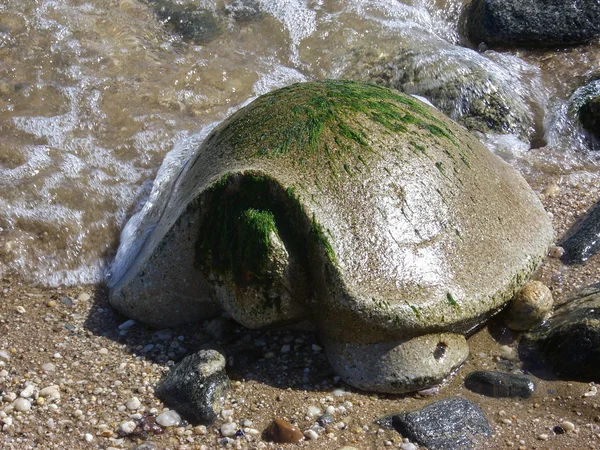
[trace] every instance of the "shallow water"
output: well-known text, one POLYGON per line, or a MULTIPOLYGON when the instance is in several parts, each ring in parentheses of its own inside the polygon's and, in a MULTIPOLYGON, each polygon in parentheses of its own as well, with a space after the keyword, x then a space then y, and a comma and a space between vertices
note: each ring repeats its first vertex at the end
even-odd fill
MULTIPOLYGON (((104 280, 108 262, 114 257, 124 224, 135 212, 139 213, 122 235, 121 258, 111 272, 119 272, 144 235, 161 212, 161 199, 167 195, 174 176, 211 128, 253 97, 290 83, 313 79, 366 76, 379 61, 403 49, 420 49, 411 61, 418 75, 402 88, 413 94, 431 92, 440 79, 450 79, 467 66, 490 72, 493 83, 481 89, 495 89, 495 82, 534 119, 529 135, 535 149, 523 135, 480 134, 481 139, 526 176, 536 188, 548 177, 572 177, 600 185, 600 160, 568 111, 567 101, 574 89, 600 70, 600 44, 547 52, 480 53, 458 46, 457 20, 462 2, 454 0, 361 0, 353 2, 334 0, 179 0, 199 5, 214 15, 221 31, 212 41, 198 45, 182 39, 159 19, 152 4, 134 0, 3 0, 0 9, 0 275, 14 273, 31 282, 50 285, 86 283, 104 280), (260 12, 253 17, 243 16, 242 4, 260 12)), ((466 114, 463 106, 482 93, 465 85, 459 102, 437 104, 458 121, 466 114)))

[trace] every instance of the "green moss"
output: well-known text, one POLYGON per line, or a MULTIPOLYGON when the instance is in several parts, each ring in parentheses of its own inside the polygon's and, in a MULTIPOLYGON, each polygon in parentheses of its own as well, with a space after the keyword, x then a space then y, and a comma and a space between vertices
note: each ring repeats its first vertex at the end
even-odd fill
POLYGON ((421 315, 417 307, 413 305, 408 305, 415 314, 417 318, 417 319, 421 320, 421 315))
POLYGON ((306 267, 310 265, 310 260, 316 252, 323 252, 332 263, 337 264, 335 253, 322 227, 315 218, 309 219, 293 187, 283 190, 272 178, 252 173, 227 174, 216 182, 199 197, 194 207, 201 208, 201 219, 199 236, 196 245, 196 264, 204 270, 222 277, 231 277, 238 286, 244 287, 257 283, 267 286, 274 280, 270 270, 270 261, 273 244, 271 240, 274 234, 282 240, 288 251, 306 267))
POLYGON ((455 299, 453 297, 451 293, 449 291, 446 295, 448 301, 453 307, 458 308, 459 306, 455 299))

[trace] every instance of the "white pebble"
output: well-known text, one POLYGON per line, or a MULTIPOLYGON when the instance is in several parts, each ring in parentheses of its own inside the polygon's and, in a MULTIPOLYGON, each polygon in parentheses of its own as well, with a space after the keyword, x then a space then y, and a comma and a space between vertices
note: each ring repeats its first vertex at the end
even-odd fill
POLYGON ((342 430, 343 429, 347 426, 346 425, 344 422, 339 422, 334 425, 334 428, 342 430))
POLYGON ((506 345, 502 345, 499 349, 500 356, 505 359, 513 359, 514 355, 514 350, 510 347, 506 345))
POLYGON ((247 427, 245 429, 244 427, 244 432, 249 435, 256 436, 260 434, 260 431, 256 429, 247 427))
POLYGON ((122 331, 125 330, 127 330, 136 324, 135 320, 131 319, 119 325, 118 329, 122 331))
POLYGON ((53 356, 54 359, 58 359, 62 358, 62 355, 61 354, 57 352, 57 354, 56 352, 53 356))
POLYGON ((7 351, 1 350, 0 351, 0 360, 8 361, 11 359, 10 355, 7 351))
POLYGON ((30 410, 31 408, 31 404, 27 399, 23 398, 17 398, 12 404, 15 410, 21 412, 26 412, 30 410))
POLYGON ((141 405, 141 401, 136 397, 131 398, 126 404, 126 408, 130 410, 137 410, 141 405))
POLYGON ((336 408, 330 405, 330 406, 327 407, 325 411, 327 414, 332 415, 336 413, 336 408))
POLYGON ((56 368, 55 364, 51 363, 46 363, 41 366, 42 370, 47 371, 45 372, 55 371, 56 369, 56 368))
POLYGON ((333 395, 337 397, 342 396, 346 393, 343 389, 335 389, 332 393, 333 395))
POLYGON ((24 307, 22 306, 18 306, 17 305, 16 310, 19 314, 23 314, 27 312, 26 311, 24 307))
POLYGON ((244 427, 251 427, 253 425, 253 421, 248 419, 245 419, 241 421, 241 425, 244 427))
POLYGON ((35 386, 30 384, 23 389, 20 394, 20 397, 27 398, 29 398, 34 394, 35 390, 35 386))
POLYGON ((220 429, 221 433, 224 437, 230 437, 234 436, 237 430, 237 425, 234 421, 230 423, 226 423, 222 425, 220 429))
POLYGON ((87 293, 81 293, 80 295, 79 293, 78 299, 79 301, 83 301, 83 302, 87 301, 92 297, 87 293))
POLYGON ((568 421, 563 421, 561 424, 561 426, 564 430, 569 431, 573 431, 575 428, 575 426, 572 422, 568 421))
POLYGON ((314 440, 318 439, 319 436, 318 435, 314 430, 311 429, 304 431, 304 435, 307 440, 314 440))
POLYGON ((177 426, 181 423, 181 417, 176 411, 172 410, 168 410, 156 417, 156 423, 164 427, 177 426))
POLYGON ((221 415, 223 419, 227 420, 227 419, 232 417, 234 412, 232 409, 224 409, 221 411, 221 415))
POLYGON ((538 437, 539 440, 548 440, 549 437, 547 433, 546 435, 544 432, 544 434, 540 434, 538 437))
POLYGON ((584 397, 591 397, 596 395, 597 393, 597 387, 595 386, 591 386, 589 392, 588 390, 585 394, 584 392, 584 397))
POLYGON ((94 436, 92 434, 88 433, 87 432, 84 436, 85 441, 89 443, 93 441, 94 440, 94 436))
POLYGON ((311 418, 317 416, 321 414, 321 409, 315 406, 309 406, 307 410, 307 414, 309 418, 311 418))
POLYGON ((194 434, 199 435, 206 435, 207 433, 207 427, 204 425, 199 425, 193 428, 193 430, 194 434))
POLYGON ((136 423, 132 421, 126 421, 121 423, 119 427, 120 431, 127 435, 132 434, 136 427, 136 423))
POLYGON ((104 348, 101 348, 99 351, 100 354, 103 355, 108 355, 109 353, 108 349, 104 348))
POLYGON ((411 443, 402 443, 400 447, 401 450, 417 450, 417 446, 411 443))

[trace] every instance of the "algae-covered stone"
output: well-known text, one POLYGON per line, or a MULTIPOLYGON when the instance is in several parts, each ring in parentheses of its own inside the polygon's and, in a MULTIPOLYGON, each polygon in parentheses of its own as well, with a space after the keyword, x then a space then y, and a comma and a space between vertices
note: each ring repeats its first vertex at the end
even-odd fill
MULTIPOLYGON (((398 92, 360 82, 326 81, 293 85, 262 96, 227 119, 210 134, 179 176, 164 212, 124 274, 111 278, 111 303, 121 311, 141 321, 170 324, 200 317, 204 309, 218 303, 233 319, 246 326, 257 327, 312 318, 329 347, 328 354, 343 366, 344 353, 335 350, 345 343, 356 345, 403 343, 424 335, 450 333, 465 334, 501 308, 536 269, 553 238, 550 222, 536 195, 513 169, 484 148, 474 137, 435 109, 398 92), (160 285, 176 287, 194 313, 187 318, 175 295, 160 296, 160 285), (146 297, 148 282, 159 299, 146 297), (150 312, 157 301, 160 314, 150 312), (173 314, 167 312, 171 301, 173 314)), ((397 392, 388 379, 379 390, 397 392)), ((453 365, 464 357, 464 348, 458 347, 453 365)), ((414 368, 426 377, 432 367, 414 368)), ((402 390, 412 390, 414 385, 402 383, 402 390)))

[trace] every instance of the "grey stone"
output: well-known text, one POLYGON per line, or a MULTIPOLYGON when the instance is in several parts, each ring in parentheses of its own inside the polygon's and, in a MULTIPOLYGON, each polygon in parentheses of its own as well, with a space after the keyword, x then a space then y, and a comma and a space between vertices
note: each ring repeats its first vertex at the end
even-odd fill
POLYGON ((144 442, 144 443, 136 445, 133 448, 132 446, 132 450, 158 450, 158 446, 155 444, 151 442, 144 442))
POLYGON ((465 387, 474 392, 491 397, 513 397, 528 398, 535 392, 535 383, 529 376, 501 372, 489 371, 476 371, 468 374, 464 381, 465 387))
POLYGON ((538 365, 543 365, 556 373, 561 379, 578 380, 587 382, 600 381, 600 284, 595 284, 572 294, 566 303, 560 306, 553 316, 541 325, 533 329, 522 337, 519 347, 519 355, 534 368, 538 365))
POLYGON ((181 36, 185 40, 189 40, 196 44, 206 44, 217 38, 222 32, 222 27, 220 19, 213 10, 199 7, 193 0, 181 0, 177 1, 165 0, 153 0, 152 3, 159 18, 181 36))
POLYGON ((461 34, 469 39, 475 47, 483 42, 489 47, 503 47, 522 46, 551 47, 586 43, 600 36, 600 3, 596 0, 473 0, 464 8, 459 24, 461 34))
POLYGON ((159 384, 155 390, 156 396, 169 406, 193 422, 207 425, 213 423, 217 418, 222 408, 224 401, 224 397, 229 388, 229 380, 225 372, 225 357, 215 350, 202 350, 185 358, 175 367, 168 374, 159 384))
MULTIPOLYGON (((250 328, 294 323, 312 317, 335 369, 357 386, 375 390, 377 384, 345 366, 374 371, 354 358, 362 352, 368 354, 371 343, 390 350, 407 364, 388 358, 376 365, 381 371, 379 391, 398 392, 416 388, 399 370, 408 367, 421 390, 427 380, 437 380, 466 358, 468 350, 462 336, 496 312, 517 292, 541 261, 554 237, 549 219, 537 197, 517 172, 483 147, 475 137, 436 110, 406 95, 369 84, 346 81, 328 81, 293 85, 258 98, 216 128, 186 165, 164 210, 125 273, 111 278, 110 303, 123 314, 161 326, 198 318, 220 306, 236 321, 250 328), (433 363, 441 335, 453 342, 445 348, 443 356, 433 363), (429 355, 418 367, 417 348, 429 355)), ((372 352, 384 356, 375 346, 372 352)))
POLYGON ((417 411, 401 413, 393 416, 393 426, 403 436, 431 450, 463 449, 480 448, 477 444, 483 445, 485 438, 491 436, 492 430, 484 413, 477 405, 468 400, 460 398, 449 398, 431 404, 417 411))

